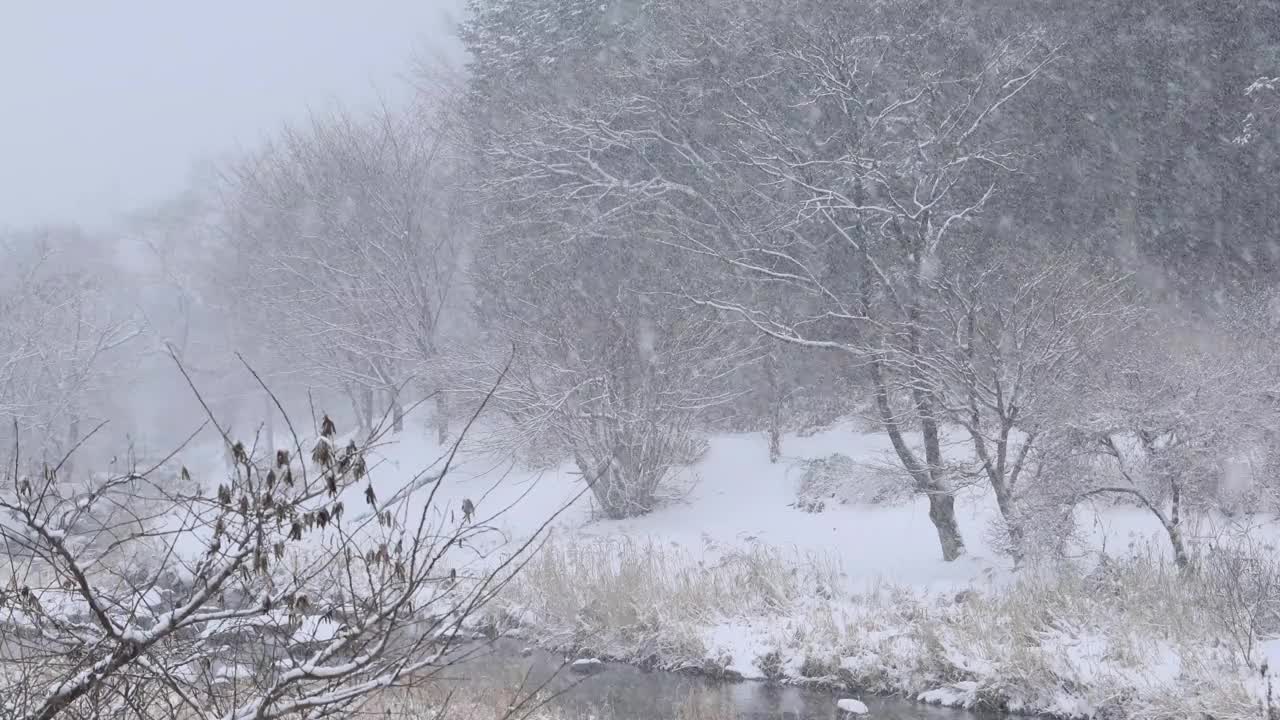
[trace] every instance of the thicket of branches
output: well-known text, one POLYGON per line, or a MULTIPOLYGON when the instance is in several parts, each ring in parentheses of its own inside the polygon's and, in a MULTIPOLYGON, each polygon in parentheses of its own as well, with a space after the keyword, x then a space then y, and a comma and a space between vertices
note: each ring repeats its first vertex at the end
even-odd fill
POLYGON ((436 501, 436 490, 445 482, 474 413, 454 444, 424 474, 421 492, 378 498, 373 486, 375 448, 389 430, 381 421, 370 432, 342 433, 328 415, 316 419, 316 435, 300 436, 291 427, 284 446, 265 449, 227 435, 211 414, 209 422, 226 442, 234 464, 226 477, 201 478, 166 458, 152 466, 99 475, 87 482, 64 474, 67 458, 32 475, 18 455, 6 467, 0 487, 0 542, 4 543, 6 585, 0 592, 0 716, 18 718, 343 718, 390 689, 431 682, 482 649, 466 642, 465 623, 517 573, 543 539, 540 531, 507 550, 495 564, 469 549, 493 530, 499 515, 476 516, 436 501))
MULTIPOLYGON (((1002 545, 1017 557, 1041 549, 1047 516, 1058 531, 1074 504, 1100 494, 1121 496, 1151 511, 1167 530, 1178 564, 1189 562, 1181 529, 1190 487, 1242 485, 1257 499, 1271 483, 1265 464, 1247 461, 1270 443, 1272 364, 1254 347, 1270 326, 1265 315, 1199 303, 1196 319, 1183 323, 1160 311, 1168 286, 1153 286, 1134 253, 1140 207, 1118 202, 1119 232, 1103 254, 1093 238, 1061 236, 1029 192, 1056 169, 1040 135, 1036 104, 1050 98, 1070 67, 1101 67, 1116 58, 1072 47, 1064 12, 1022 12, 885 0, 852 12, 845 3, 812 0, 781 11, 769 2, 554 3, 543 0, 476 0, 464 36, 472 53, 467 118, 486 214, 481 234, 501 250, 482 264, 487 286, 535 313, 504 316, 560 353, 549 375, 579 387, 566 359, 621 373, 616 358, 584 360, 575 341, 598 345, 593 333, 614 320, 613 339, 635 333, 622 319, 648 295, 662 296, 671 314, 713 312, 723 328, 722 355, 735 347, 729 335, 757 345, 748 367, 733 376, 752 385, 724 399, 750 417, 742 426, 769 431, 776 458, 780 426, 797 427, 822 404, 820 376, 838 380, 846 396, 828 418, 867 410, 893 447, 906 481, 927 498, 944 559, 965 552, 953 505, 959 485, 987 485, 1001 510, 1002 545), (1200 350, 1180 343, 1148 353, 1147 338, 1183 337, 1186 333, 1211 335, 1232 362, 1197 371, 1200 350), (533 291, 521 283, 543 276, 555 278, 533 291)), ((1244 291, 1230 302, 1255 305, 1263 295, 1244 291)), ((1249 92, 1257 100, 1270 89, 1263 80, 1249 92)), ((1126 101, 1137 107, 1151 98, 1137 93, 1126 101)))

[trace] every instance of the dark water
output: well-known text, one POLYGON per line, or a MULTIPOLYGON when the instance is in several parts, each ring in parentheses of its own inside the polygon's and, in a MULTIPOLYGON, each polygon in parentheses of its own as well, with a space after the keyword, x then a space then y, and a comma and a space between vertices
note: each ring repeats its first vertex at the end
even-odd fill
MULTIPOLYGON (((842 695, 823 690, 782 686, 752 681, 732 683, 678 673, 644 671, 631 666, 609 663, 602 672, 586 677, 572 673, 561 657, 539 651, 523 657, 520 644, 502 641, 477 649, 466 663, 454 670, 464 684, 503 688, 524 697, 533 689, 542 688, 540 699, 572 718, 598 718, 602 720, 651 720, 673 718, 697 720, 726 720, 733 718, 760 720, 830 720, 840 717, 835 703, 842 695)), ((994 716, 916 704, 901 699, 858 696, 871 709, 868 717, 883 720, 991 720, 994 716)))

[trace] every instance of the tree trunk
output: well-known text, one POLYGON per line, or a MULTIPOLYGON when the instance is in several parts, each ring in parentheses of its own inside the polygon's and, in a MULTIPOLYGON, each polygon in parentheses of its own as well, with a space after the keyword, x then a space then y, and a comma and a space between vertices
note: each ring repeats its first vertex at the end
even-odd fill
POLYGON ((998 507, 1005 525, 1005 529, 1012 547, 1012 555, 1016 564, 1020 564, 1024 556, 1024 548, 1025 534, 1019 520, 1015 515, 1014 501, 1012 493, 1004 480, 993 478, 992 485, 998 507))
POLYGON ((362 423, 363 413, 361 403, 360 392, 349 384, 345 384, 344 387, 346 394, 350 401, 357 424, 362 423))
POLYGON ((364 388, 361 392, 361 416, 359 420, 362 432, 371 432, 374 420, 375 412, 374 390, 370 388, 364 388))
POLYGON ((393 433, 401 433, 404 429, 405 415, 404 406, 397 392, 393 388, 388 390, 388 397, 392 407, 393 433))
POLYGON ((1174 561, 1179 569, 1185 570, 1190 566, 1189 556, 1183 538, 1181 530, 1181 492, 1180 483, 1174 480, 1171 484, 1171 510, 1169 519, 1165 524, 1165 528, 1170 539, 1174 555, 1174 561))
POLYGON ((925 430, 926 458, 929 466, 923 466, 907 444, 890 403, 888 390, 880 360, 874 358, 870 364, 877 407, 882 423, 901 462, 914 481, 917 490, 928 497, 930 505, 929 516, 937 531, 944 560, 950 562, 964 554, 965 548, 955 515, 953 493, 940 473, 941 452, 936 423, 926 423, 925 430))
POLYGON ((80 418, 78 414, 73 413, 71 417, 68 431, 67 450, 68 454, 61 470, 63 477, 70 478, 74 475, 74 465, 75 459, 72 450, 80 440, 80 418))
POLYGON ((945 493, 932 493, 928 495, 930 504, 929 515, 930 519, 936 528, 944 560, 948 562, 956 560, 965 553, 965 548, 955 515, 954 504, 954 497, 948 489, 945 493))
POLYGON ((986 442, 981 432, 980 420, 975 401, 971 395, 970 402, 971 411, 968 428, 973 448, 982 465, 997 501, 997 505, 1005 525, 1005 531, 1010 542, 1013 559, 1020 564, 1025 554, 1024 542, 1025 533, 1020 520, 1016 515, 1016 501, 1012 488, 1020 474, 1034 436, 1027 437, 1010 466, 1008 462, 1009 435, 1014 423, 1006 417, 1002 417, 1001 436, 995 441, 996 451, 994 461, 990 455, 986 442))
POLYGON ((778 376, 776 357, 771 352, 765 359, 766 380, 769 394, 768 432, 769 446, 769 458, 771 463, 777 463, 781 456, 781 415, 782 393, 778 376))
POLYGON ((927 467, 923 470, 928 479, 926 490, 930 500, 930 517, 937 529, 945 561, 953 561, 964 553, 964 546, 954 512, 954 497, 949 485, 943 476, 943 460, 941 450, 939 422, 930 385, 919 363, 921 352, 919 337, 920 318, 918 307, 912 306, 908 312, 911 361, 910 369, 911 393, 921 427, 927 467))
POLYGON ((930 518, 937 530, 945 561, 952 561, 964 554, 964 545, 955 515, 954 504, 954 496, 948 483, 941 477, 942 459, 940 445, 940 435, 938 425, 931 412, 924 412, 922 419, 922 432, 928 466, 926 470, 929 480, 927 491, 930 503, 930 518))
POLYGON ((437 442, 442 445, 445 444, 449 436, 449 408, 446 394, 441 390, 436 395, 434 420, 437 433, 437 442))

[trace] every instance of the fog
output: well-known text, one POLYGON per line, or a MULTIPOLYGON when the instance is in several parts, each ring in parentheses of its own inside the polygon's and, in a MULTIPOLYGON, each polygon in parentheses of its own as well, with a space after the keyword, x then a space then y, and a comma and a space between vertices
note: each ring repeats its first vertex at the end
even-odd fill
POLYGON ((88 226, 103 226, 179 191, 194 167, 263 141, 284 122, 302 120, 309 109, 339 103, 361 109, 381 102, 402 103, 410 93, 405 82, 406 60, 418 51, 456 58, 461 49, 452 31, 462 5, 460 0, 380 0, 370 4, 328 0, 283 0, 276 2, 163 3, 123 0, 116 2, 23 2, 7 4, 0 27, 0 87, 4 87, 4 130, 0 137, 0 227, 72 222, 88 226))
POLYGON ((1280 720, 1280 158, 1280 0, 450 0, 8 3, 0 23, 0 719, 273 720, 452 717, 544 720, 968 718, 970 710, 1066 718, 1280 720))

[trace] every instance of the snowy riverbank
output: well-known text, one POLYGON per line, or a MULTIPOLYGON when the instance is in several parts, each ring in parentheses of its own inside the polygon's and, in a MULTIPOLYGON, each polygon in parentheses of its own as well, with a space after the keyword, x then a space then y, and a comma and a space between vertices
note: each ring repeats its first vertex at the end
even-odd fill
MULTIPOLYGON (((885 506, 833 504, 817 514, 791 507, 800 473, 793 463, 769 464, 764 438, 744 434, 713 439, 707 456, 685 474, 681 495, 647 517, 616 521, 594 519, 586 497, 568 509, 554 523, 548 545, 488 612, 492 624, 548 648, 576 651, 669 669, 690 668, 733 676, 830 685, 868 693, 894 693, 937 704, 1072 717, 1184 718, 1204 712, 1217 718, 1263 718, 1270 680, 1260 668, 1280 666, 1280 643, 1265 637, 1244 638, 1225 610, 1221 591, 1183 577, 1169 563, 1156 522, 1137 510, 1107 507, 1080 518, 1084 538, 1073 559, 1014 570, 984 542, 995 510, 980 493, 965 494, 957 506, 970 551, 960 562, 943 563, 922 501, 885 506), (1098 569, 1104 549, 1110 561, 1098 569)), ((568 468, 535 475, 474 455, 438 491, 446 497, 473 498, 483 512, 510 507, 495 523, 507 543, 527 535, 580 488, 568 468)), ((838 451, 869 463, 883 461, 882 439, 843 426, 811 437, 786 438, 785 451, 793 458, 824 457, 838 451)), ((392 482, 396 469, 424 465, 434 448, 390 447, 378 482, 392 482)), ((1203 518, 1191 534, 1224 542, 1233 529, 1203 518)), ((1264 526, 1252 535, 1263 544, 1274 536, 1274 526, 1264 526)))

